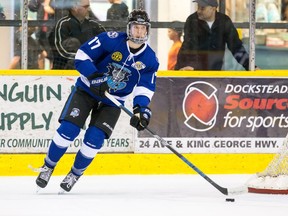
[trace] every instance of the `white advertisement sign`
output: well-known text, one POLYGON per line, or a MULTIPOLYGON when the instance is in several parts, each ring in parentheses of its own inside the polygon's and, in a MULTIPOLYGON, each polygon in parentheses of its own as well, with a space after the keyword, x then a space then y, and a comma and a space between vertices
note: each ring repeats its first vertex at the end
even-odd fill
MULTIPOLYGON (((78 77, 68 76, 9 76, 1 76, 0 103, 0 153, 39 153, 46 152, 55 132, 59 125, 58 118, 75 82, 78 77)), ((133 128, 129 126, 129 117, 122 113, 111 138, 105 142, 101 152, 130 152, 134 151, 132 144, 133 132, 133 128)), ((76 152, 82 143, 84 131, 83 129, 80 134, 71 145, 67 152, 76 152)))
MULTIPOLYGON (((177 152, 182 153, 275 153, 279 151, 279 147, 283 145, 284 138, 164 138, 165 142, 173 147, 177 152)), ((169 149, 165 147, 165 144, 161 144, 159 140, 155 138, 138 138, 135 147, 135 152, 140 153, 172 153, 169 149)))

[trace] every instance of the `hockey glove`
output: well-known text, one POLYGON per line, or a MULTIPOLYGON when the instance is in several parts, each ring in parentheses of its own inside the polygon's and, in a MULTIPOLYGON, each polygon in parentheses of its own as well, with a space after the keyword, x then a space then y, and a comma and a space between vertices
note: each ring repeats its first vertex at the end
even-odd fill
POLYGON ((97 96, 101 97, 105 97, 105 91, 108 91, 109 89, 107 82, 108 77, 103 73, 95 73, 88 77, 87 77, 90 83, 90 88, 91 92, 97 96))
POLYGON ((134 115, 131 117, 130 121, 130 125, 135 128, 139 131, 141 131, 145 129, 148 125, 152 114, 151 110, 147 107, 141 107, 137 105, 137 106, 134 107, 133 110, 134 115))

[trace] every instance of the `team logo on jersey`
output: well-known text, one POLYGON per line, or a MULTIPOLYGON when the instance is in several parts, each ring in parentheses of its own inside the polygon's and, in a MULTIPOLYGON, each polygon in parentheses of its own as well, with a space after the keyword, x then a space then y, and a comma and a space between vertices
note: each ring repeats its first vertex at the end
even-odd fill
POLYGON ((117 61, 117 62, 121 61, 123 57, 122 54, 123 53, 121 53, 117 51, 118 52, 114 52, 112 55, 112 60, 117 61))
POLYGON ((111 32, 107 32, 108 37, 110 38, 114 38, 118 37, 119 34, 115 31, 109 31, 111 32))
POLYGON ((186 119, 184 123, 186 126, 193 130, 202 132, 209 130, 214 127, 219 107, 218 102, 216 95, 217 90, 214 86, 209 83, 201 81, 191 83, 186 89, 182 107, 186 119))
POLYGON ((131 65, 131 66, 137 70, 140 70, 146 68, 146 66, 143 62, 139 61, 136 62, 131 65))
POLYGON ((107 82, 109 88, 115 91, 120 90, 126 87, 127 83, 126 83, 129 79, 127 78, 131 75, 131 71, 123 66, 116 63, 112 63, 106 68, 108 68, 108 72, 109 74, 107 82))
POLYGON ((80 112, 81 111, 77 108, 73 108, 70 114, 70 116, 72 116, 74 118, 79 116, 80 112))

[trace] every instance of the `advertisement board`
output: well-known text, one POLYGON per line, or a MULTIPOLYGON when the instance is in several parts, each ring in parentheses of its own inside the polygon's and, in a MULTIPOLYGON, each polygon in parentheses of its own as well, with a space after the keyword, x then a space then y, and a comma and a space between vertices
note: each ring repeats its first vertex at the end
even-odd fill
MULTIPOLYGON (((172 78, 158 78, 156 91, 151 106, 153 112, 150 127, 181 153, 272 153, 277 152, 278 148, 282 145, 283 140, 287 133, 288 121, 288 115, 287 111, 288 101, 288 87, 286 79, 281 78, 263 78, 259 77, 251 78, 228 77, 224 78, 206 77, 194 77, 184 78, 180 77, 172 78)), ((154 138, 145 132, 142 132, 136 142, 135 152, 149 152, 160 153, 170 151, 160 145, 159 141, 154 138)))
MULTIPOLYGON (((287 133, 288 122, 287 105, 288 100, 287 96, 288 88, 285 78, 258 77, 158 77, 157 88, 151 104, 151 108, 153 113, 149 127, 181 153, 275 153, 281 145, 287 133)), ((58 126, 58 118, 66 100, 78 76, 20 76, 2 76, 0 91, 0 153, 45 153, 58 126)), ((129 124, 129 117, 123 111, 111 138, 105 142, 101 152, 130 153, 171 153, 168 149, 161 145, 159 141, 146 132, 137 133, 129 124)), ((84 129, 68 149, 68 152, 76 152, 82 144, 84 129)), ((130 110, 132 106, 132 97, 125 104, 130 110)))
MULTIPOLYGON (((46 153, 49 145, 54 134, 59 125, 58 118, 76 80, 77 76, 1 76, 0 99, 0 153, 46 153)), ((114 132, 112 137, 105 141, 101 152, 130 152, 134 151, 134 146, 132 145, 133 133, 132 127, 127 127, 130 118, 122 114, 114 132)), ((71 144, 67 151, 70 152, 76 152, 82 144, 84 130, 82 130, 79 136, 71 144)), ((129 105, 129 101, 126 103, 129 105)))

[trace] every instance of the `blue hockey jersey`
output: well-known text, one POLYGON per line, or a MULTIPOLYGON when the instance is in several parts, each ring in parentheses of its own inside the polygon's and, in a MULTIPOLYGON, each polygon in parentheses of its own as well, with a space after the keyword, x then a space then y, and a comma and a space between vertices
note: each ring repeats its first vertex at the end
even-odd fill
POLYGON ((105 73, 108 77, 107 83, 109 87, 111 96, 112 95, 123 104, 128 95, 133 92, 133 105, 148 106, 155 90, 156 75, 159 65, 159 63, 155 53, 147 43, 136 53, 131 53, 128 44, 127 34, 120 32, 103 32, 82 45, 77 52, 75 59, 75 67, 81 74, 76 83, 76 85, 82 88, 98 100, 101 100, 102 102, 113 106, 113 103, 106 98, 100 98, 94 95, 89 88, 90 84, 87 78, 94 73, 105 73))

